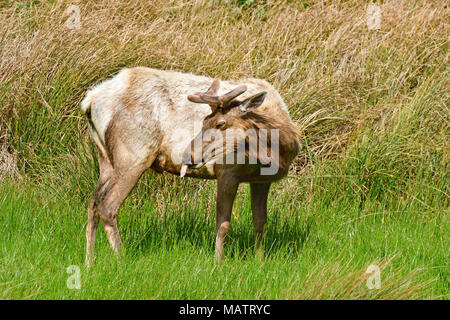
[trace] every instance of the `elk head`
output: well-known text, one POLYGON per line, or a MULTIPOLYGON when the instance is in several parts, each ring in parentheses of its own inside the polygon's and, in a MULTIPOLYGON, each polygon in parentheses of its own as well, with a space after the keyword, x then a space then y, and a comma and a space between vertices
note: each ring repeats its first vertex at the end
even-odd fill
POLYGON ((203 121, 201 131, 191 142, 183 154, 183 162, 180 173, 181 178, 184 176, 188 167, 195 168, 199 168, 208 162, 221 156, 225 156, 226 153, 233 152, 234 150, 227 150, 223 143, 226 139, 216 139, 217 135, 224 137, 226 129, 235 128, 240 121, 242 122, 249 112, 253 111, 263 103, 266 96, 265 90, 243 100, 235 99, 247 90, 246 85, 241 85, 223 95, 219 96, 217 94, 220 85, 218 80, 216 79, 205 93, 198 92, 187 97, 191 102, 207 104, 211 107, 211 113, 203 121), (213 148, 214 152, 210 153, 213 148))

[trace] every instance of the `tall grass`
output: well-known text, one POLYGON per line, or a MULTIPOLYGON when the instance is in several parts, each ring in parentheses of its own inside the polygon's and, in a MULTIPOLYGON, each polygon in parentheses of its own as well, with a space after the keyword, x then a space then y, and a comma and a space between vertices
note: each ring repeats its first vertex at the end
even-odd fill
MULTIPOLYGON (((172 69, 226 79, 245 77, 264 78, 273 84, 283 97, 298 128, 303 148, 288 178, 274 187, 270 199, 267 250, 269 262, 263 270, 275 269, 266 275, 249 259, 253 241, 247 190, 242 186, 233 212, 232 233, 228 239, 230 278, 224 270, 211 269, 214 210, 214 182, 180 179, 169 175, 146 174, 126 202, 120 216, 121 232, 128 250, 126 261, 110 268, 125 273, 123 281, 128 281, 134 272, 142 276, 142 268, 171 269, 164 259, 189 259, 188 265, 175 275, 181 276, 191 268, 199 268, 202 280, 219 271, 217 286, 209 291, 199 279, 197 287, 184 284, 184 295, 176 292, 175 278, 165 277, 157 284, 174 288, 159 292, 153 285, 146 291, 136 286, 127 297, 241 297, 293 298, 387 298, 448 297, 449 171, 449 72, 448 61, 449 9, 446 1, 385 1, 377 3, 382 13, 380 30, 368 30, 366 23, 367 1, 186 1, 76 0, 70 1, 3 1, 0 5, 0 176, 7 170, 16 182, 3 182, 0 194, 3 253, 0 257, 1 280, 6 288, 0 297, 72 297, 64 288, 55 287, 62 275, 47 284, 31 285, 40 277, 45 278, 70 258, 82 264, 86 203, 98 176, 95 151, 86 132, 86 120, 80 115, 79 104, 89 87, 113 75, 122 68, 141 65, 161 69, 172 69), (393 280, 383 294, 361 290, 361 271, 374 260, 386 267, 393 280), (71 29, 66 26, 68 5, 78 5, 81 11, 81 29, 71 29), (247 287, 235 286, 228 292, 230 279, 239 280, 239 268, 256 274, 247 287), (45 257, 27 250, 27 241, 31 242, 33 250, 56 250, 57 263, 46 268, 45 257), (278 276, 277 271, 288 273, 270 285, 260 281, 278 276), (23 264, 29 258, 43 268, 39 271, 23 264), (49 241, 51 233, 57 233, 59 240, 49 241), (302 261, 290 275, 290 265, 302 261), (134 263, 136 267, 126 273, 127 266, 134 263), (11 190, 21 195, 16 199, 11 190)), ((92 284, 77 297, 120 297, 120 293, 95 292, 94 287, 103 283, 102 276, 89 274, 92 284)), ((101 234, 99 266, 108 266, 111 257, 101 234)))

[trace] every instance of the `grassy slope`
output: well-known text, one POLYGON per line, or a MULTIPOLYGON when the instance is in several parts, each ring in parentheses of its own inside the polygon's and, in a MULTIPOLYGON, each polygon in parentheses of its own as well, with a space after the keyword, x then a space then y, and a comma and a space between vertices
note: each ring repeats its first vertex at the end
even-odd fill
POLYGON ((64 11, 71 1, 8 1, 1 5, 0 80, 0 142, 19 158, 20 181, 4 181, 0 186, 0 298, 416 298, 449 297, 448 248, 449 244, 448 197, 449 114, 448 109, 448 9, 442 9, 446 1, 383 1, 381 30, 369 31, 364 23, 365 4, 360 1, 334 1, 329 7, 314 3, 279 1, 270 5, 259 2, 252 4, 175 1, 140 4, 124 0, 113 3, 78 1, 82 14, 82 29, 70 31, 65 25, 64 11), (86 203, 97 175, 94 152, 85 130, 86 124, 79 114, 79 103, 88 87, 125 67, 136 65, 179 70, 226 78, 261 77, 273 83, 285 99, 298 126, 304 148, 289 179, 277 184, 271 194, 266 247, 267 257, 263 265, 253 259, 253 236, 247 188, 242 186, 235 206, 225 265, 217 267, 213 261, 214 183, 150 174, 144 177, 121 211, 119 222, 126 252, 120 260, 113 257, 100 231, 96 264, 89 272, 83 266, 86 203), (382 268, 382 290, 368 290, 365 285, 367 266, 374 263, 382 268), (67 290, 65 268, 72 264, 82 266, 82 290, 67 290))

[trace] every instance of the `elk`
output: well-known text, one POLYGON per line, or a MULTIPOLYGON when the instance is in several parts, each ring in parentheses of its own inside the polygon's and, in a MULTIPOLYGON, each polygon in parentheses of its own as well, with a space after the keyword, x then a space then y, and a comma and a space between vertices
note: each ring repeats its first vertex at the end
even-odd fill
POLYGON ((108 240, 113 250, 118 253, 122 246, 117 223, 119 208, 144 172, 150 168, 158 172, 167 172, 183 176, 217 180, 216 219, 216 259, 221 262, 225 238, 229 231, 232 208, 238 185, 242 182, 250 183, 252 213, 253 217, 257 252, 260 251, 267 214, 267 198, 271 183, 285 176, 292 161, 299 151, 299 144, 295 127, 290 118, 287 107, 276 90, 266 81, 252 78, 248 79, 221 81, 198 75, 140 67, 122 69, 116 76, 101 83, 89 90, 81 104, 81 110, 87 116, 89 133, 97 149, 100 172, 98 182, 88 204, 86 263, 89 265, 93 258, 97 226, 101 219, 108 240), (260 156, 261 152, 255 154, 248 145, 249 137, 244 132, 250 128, 258 135, 261 130, 277 130, 278 142, 265 148, 269 156, 260 156), (214 130, 220 136, 231 129, 241 129, 240 133, 233 135, 235 143, 221 148, 211 139, 200 139, 209 130, 214 130), (257 158, 254 162, 234 163, 220 161, 226 155, 236 153, 238 143, 244 141, 244 156, 257 158), (271 174, 262 174, 262 169, 267 166, 269 157, 277 155, 276 170, 271 174), (204 152, 212 146, 216 147, 211 154, 204 152), (226 93, 219 96, 219 90, 226 93))

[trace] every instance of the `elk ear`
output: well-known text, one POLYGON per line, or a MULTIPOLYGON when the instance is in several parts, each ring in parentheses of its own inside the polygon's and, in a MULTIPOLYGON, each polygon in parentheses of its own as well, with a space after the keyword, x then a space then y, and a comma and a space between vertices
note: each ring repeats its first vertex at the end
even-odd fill
POLYGON ((247 114, 247 113, 252 111, 259 107, 264 101, 266 96, 267 92, 263 91, 263 92, 258 93, 248 98, 241 102, 239 106, 240 114, 243 115, 247 114))

